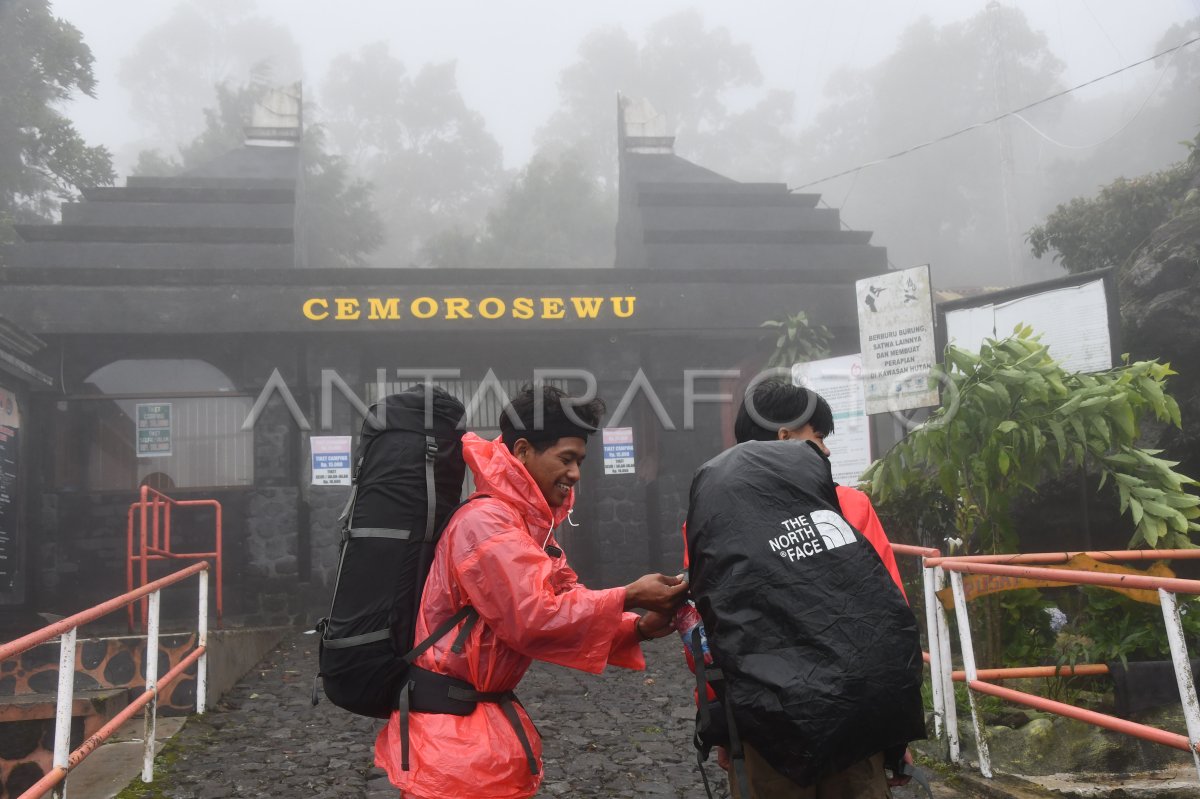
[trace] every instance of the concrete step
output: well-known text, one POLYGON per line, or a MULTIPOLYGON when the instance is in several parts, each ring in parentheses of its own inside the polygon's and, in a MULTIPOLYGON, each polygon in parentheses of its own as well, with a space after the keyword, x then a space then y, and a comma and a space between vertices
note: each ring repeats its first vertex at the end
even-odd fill
MULTIPOLYGON (((72 716, 100 719, 97 729, 113 718, 129 704, 129 690, 124 688, 106 688, 76 691, 73 698, 72 716)), ((25 721, 56 718, 57 694, 38 693, 0 696, 0 724, 25 721)))
POLYGON ((664 205, 642 207, 642 228, 647 231, 733 229, 751 231, 837 231, 841 229, 838 209, 814 208, 792 204, 752 207, 719 207, 715 206, 686 208, 664 205))
POLYGON ((62 221, 64 225, 95 226, 184 227, 260 228, 292 228, 296 210, 292 203, 253 203, 83 202, 63 204, 62 209, 62 221))
POLYGON ((107 226, 84 224, 56 224, 52 225, 15 225, 14 229, 25 242, 68 242, 85 244, 100 243, 160 244, 288 244, 294 240, 291 228, 242 228, 186 226, 145 226, 141 225, 107 226))
POLYGON ((296 194, 295 188, 261 188, 238 186, 155 186, 95 187, 82 189, 83 196, 90 202, 111 202, 116 203, 139 202, 184 203, 294 203, 296 194))
POLYGON ((816 244, 800 248, 793 245, 769 243, 697 244, 668 244, 646 243, 646 265, 652 269, 783 269, 801 272, 808 270, 836 270, 845 274, 847 281, 887 271, 886 249, 880 247, 856 244, 816 244))
POLYGON ((11 254, 11 266, 19 268, 54 268, 58 267, 120 269, 156 268, 161 269, 293 269, 295 256, 293 244, 206 244, 200 243, 42 242, 15 247, 11 254))

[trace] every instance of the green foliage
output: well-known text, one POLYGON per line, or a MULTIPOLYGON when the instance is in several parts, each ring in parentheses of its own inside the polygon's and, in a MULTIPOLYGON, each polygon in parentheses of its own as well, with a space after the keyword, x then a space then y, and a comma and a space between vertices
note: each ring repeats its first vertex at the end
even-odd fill
POLYGON ((1181 427, 1179 408, 1164 386, 1172 371, 1168 365, 1143 360, 1097 374, 1067 373, 1028 327, 1018 326, 1012 338, 986 341, 979 355, 951 346, 947 348, 944 367, 936 367, 934 377, 943 385, 943 406, 864 473, 874 499, 881 504, 909 490, 931 485, 955 506, 955 530, 966 540, 968 552, 1013 551, 1016 543, 1011 514, 1016 497, 1035 490, 1040 481, 1085 466, 1099 474, 1101 487, 1109 479, 1115 481, 1123 513, 1128 512, 1135 528, 1129 545, 1168 548, 1191 546, 1189 534, 1200 529, 1200 497, 1186 490, 1197 482, 1173 469, 1177 463, 1159 457, 1160 451, 1138 448, 1139 425, 1146 417, 1181 427))
POLYGON ((1121 178, 1102 188, 1095 198, 1075 198, 1057 207, 1042 224, 1029 231, 1027 239, 1035 256, 1041 257, 1053 251, 1053 259, 1073 273, 1129 264, 1150 244, 1151 234, 1173 215, 1196 173, 1194 165, 1184 162, 1162 171, 1132 179, 1121 178))
POLYGON ((78 92, 94 98, 93 55, 76 28, 53 15, 47 0, 20 0, 0 4, 0 242, 13 239, 13 223, 47 221, 62 201, 74 198, 81 187, 111 184, 115 178, 108 150, 101 146, 89 147, 60 109, 78 92))
POLYGON ((767 364, 768 368, 775 367, 789 368, 795 364, 808 362, 828 357, 833 336, 825 325, 811 323, 805 312, 801 311, 794 314, 784 316, 780 319, 763 322, 761 327, 777 329, 779 333, 774 346, 774 350, 767 364))
POLYGON ((1002 657, 1005 666, 1026 666, 1042 662, 1045 654, 1054 643, 1055 636, 1051 628, 1046 610, 1053 605, 1034 589, 1005 592, 999 597, 999 604, 1003 613, 1003 624, 1007 632, 1002 657))
MULTIPOLYGON (((1170 658, 1170 649, 1161 608, 1156 605, 1137 602, 1117 593, 1090 586, 1083 586, 1078 589, 1086 598, 1086 604, 1077 618, 1072 619, 1062 633, 1078 635, 1082 640, 1079 662, 1102 663, 1118 660, 1152 660, 1170 658)), ((1186 640, 1195 641, 1200 635, 1200 599, 1179 596, 1181 623, 1186 640)))

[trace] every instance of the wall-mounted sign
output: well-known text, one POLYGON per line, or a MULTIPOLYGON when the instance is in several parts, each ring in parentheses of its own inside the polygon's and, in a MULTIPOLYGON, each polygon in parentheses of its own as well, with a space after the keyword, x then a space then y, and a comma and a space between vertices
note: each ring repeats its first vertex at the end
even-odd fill
POLYGON ((520 320, 539 320, 627 319, 634 315, 637 297, 633 296, 616 296, 462 297, 445 297, 423 296, 408 298, 393 296, 369 297, 310 297, 302 303, 301 310, 305 318, 314 321, 399 320, 407 318, 422 320, 436 319, 455 320, 510 318, 520 320))
POLYGON ((792 368, 793 382, 817 393, 830 404, 834 421, 834 433, 824 441, 829 449, 833 477, 836 482, 847 485, 857 485, 860 476, 872 462, 869 419, 866 413, 862 358, 859 354, 796 364, 792 368))
POLYGON ((856 281, 861 353, 863 360, 867 414, 871 414, 939 405, 938 387, 929 387, 930 373, 935 360, 933 314, 928 265, 924 265, 856 281))
POLYGON ((1063 285, 1059 281, 1020 287, 1016 290, 974 298, 944 311, 947 342, 977 354, 985 339, 1001 340, 1011 335, 1018 324, 1029 325, 1048 347, 1050 355, 1068 371, 1085 373, 1111 369, 1114 363, 1111 328, 1116 303, 1110 298, 1106 283, 1112 281, 1107 271, 1077 285, 1063 285), (1014 296, 1015 291, 1022 291, 1022 295, 1014 296))
POLYGON ((635 474, 635 461, 633 431, 630 426, 620 428, 603 428, 602 433, 604 471, 605 475, 620 474, 635 474))
POLYGON ((167 457, 172 455, 172 403, 138 403, 135 407, 136 447, 136 457, 167 457))
POLYGON ((310 440, 312 465, 312 485, 351 485, 351 436, 312 436, 310 440))

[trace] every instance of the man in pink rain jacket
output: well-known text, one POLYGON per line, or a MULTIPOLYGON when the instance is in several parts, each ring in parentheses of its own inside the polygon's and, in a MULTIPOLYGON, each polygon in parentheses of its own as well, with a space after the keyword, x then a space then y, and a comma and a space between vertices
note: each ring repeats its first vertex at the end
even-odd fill
POLYGON ((525 389, 512 402, 501 421, 501 436, 490 442, 470 433, 464 436, 464 457, 475 478, 476 494, 453 516, 437 546, 418 615, 415 640, 424 641, 432 631, 469 605, 478 615, 478 624, 464 619, 416 658, 414 683, 438 684, 439 701, 402 700, 376 741, 376 764, 384 768, 405 799, 519 799, 535 795, 541 782, 541 740, 534 726, 512 692, 534 659, 599 674, 607 664, 639 670, 645 666, 639 642, 671 633, 671 611, 683 598, 687 583, 662 574, 647 575, 624 587, 592 591, 581 585, 554 537, 554 530, 570 512, 589 433, 595 432, 605 408, 601 400, 578 404, 556 388, 525 389), (443 712, 421 712, 421 705, 437 708, 443 712), (634 607, 648 610, 643 617, 629 611, 634 607))

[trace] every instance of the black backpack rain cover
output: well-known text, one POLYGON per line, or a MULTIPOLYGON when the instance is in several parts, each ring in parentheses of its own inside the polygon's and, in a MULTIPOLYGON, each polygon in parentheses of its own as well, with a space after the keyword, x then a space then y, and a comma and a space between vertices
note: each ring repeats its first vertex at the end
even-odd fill
POLYGON ((413 646, 415 618, 437 539, 448 517, 459 503, 465 472, 459 424, 465 412, 462 403, 439 387, 429 387, 431 402, 428 408, 424 383, 373 404, 364 422, 355 460, 354 490, 342 531, 342 552, 330 615, 317 628, 322 631, 320 669, 325 695, 336 705, 362 715, 386 718, 393 708, 408 665, 402 658, 413 646), (360 636, 371 640, 359 643, 345 640, 360 636))
POLYGON ((824 776, 881 751, 893 750, 925 735, 921 694, 922 660, 917 621, 870 543, 842 517, 828 463, 809 443, 785 440, 741 443, 702 465, 692 482, 687 522, 691 591, 704 622, 714 662, 725 676, 725 701, 730 701, 738 734, 779 771, 800 785, 812 785, 824 776))

